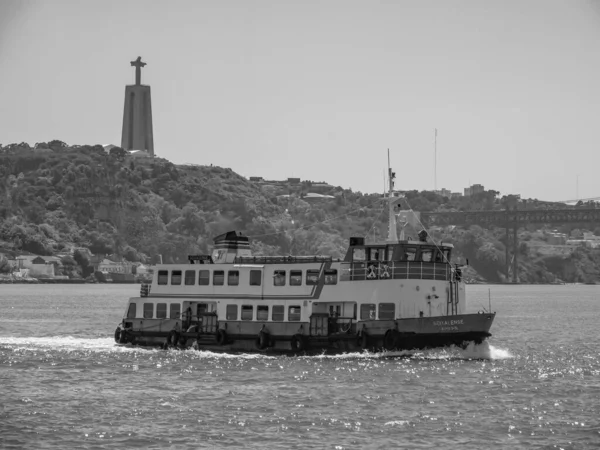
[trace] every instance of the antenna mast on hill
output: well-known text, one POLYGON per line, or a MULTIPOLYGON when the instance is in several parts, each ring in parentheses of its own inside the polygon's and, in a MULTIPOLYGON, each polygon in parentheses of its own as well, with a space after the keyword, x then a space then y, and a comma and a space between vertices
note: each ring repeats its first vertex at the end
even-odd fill
POLYGON ((437 191, 437 128, 435 128, 434 139, 434 190, 437 191))
POLYGON ((388 198, 389 214, 388 235, 387 242, 398 242, 397 232, 396 219, 394 208, 394 203, 398 198, 394 196, 393 190, 394 188, 394 181, 396 174, 391 170, 389 150, 388 148, 388 175, 389 185, 388 198))

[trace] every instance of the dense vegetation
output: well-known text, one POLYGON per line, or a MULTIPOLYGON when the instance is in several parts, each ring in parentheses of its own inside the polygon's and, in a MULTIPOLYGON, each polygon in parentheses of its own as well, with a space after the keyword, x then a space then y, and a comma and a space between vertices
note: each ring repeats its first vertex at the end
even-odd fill
MULTIPOLYGON (((319 186, 321 193, 334 196, 327 200, 310 200, 304 195, 315 190, 316 185, 309 181, 293 184, 261 184, 250 182, 227 168, 207 166, 177 166, 162 158, 133 158, 120 148, 113 148, 108 155, 101 146, 69 146, 59 140, 32 146, 24 143, 0 147, 0 252, 9 256, 24 252, 45 255, 70 252, 75 257, 68 261, 71 274, 85 273, 88 262, 78 248, 87 248, 94 254, 118 254, 130 261, 157 262, 160 254, 165 262, 185 261, 188 254, 209 252, 214 236, 229 230, 236 229, 251 237, 254 254, 324 254, 343 257, 349 236, 367 236, 367 240, 382 239, 387 235, 387 209, 380 194, 365 194, 338 187, 319 186)), ((520 232, 520 280, 526 282, 588 282, 597 280, 600 273, 600 254, 595 250, 580 248, 564 253, 539 252, 546 238, 544 233, 532 227, 520 232)), ((505 238, 503 229, 472 226, 466 229, 455 227, 429 230, 433 238, 454 242, 460 260, 469 259, 472 269, 468 272, 472 278, 494 282, 503 281, 505 265, 505 238)), ((431 192, 408 191, 401 207, 418 211, 486 210, 525 206, 514 197, 498 198, 498 192, 486 191, 473 196, 449 199, 431 192)), ((526 207, 565 207, 529 200, 526 207)), ((414 237, 420 230, 409 225, 405 231, 414 237)), ((0 258, 0 272, 7 270, 5 258, 0 258)), ((565 226, 560 230, 569 233, 578 227, 565 226)))

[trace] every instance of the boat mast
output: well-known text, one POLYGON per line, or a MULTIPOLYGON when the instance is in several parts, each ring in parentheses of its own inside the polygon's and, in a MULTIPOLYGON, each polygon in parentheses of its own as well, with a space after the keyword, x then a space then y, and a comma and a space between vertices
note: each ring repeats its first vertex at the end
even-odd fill
POLYGON ((392 170, 390 165, 390 161, 389 148, 388 150, 388 171, 389 189, 387 197, 388 197, 389 217, 388 231, 388 235, 387 242, 392 243, 398 242, 396 219, 394 208, 394 204, 398 197, 394 197, 393 189, 394 187, 394 180, 396 176, 392 170))

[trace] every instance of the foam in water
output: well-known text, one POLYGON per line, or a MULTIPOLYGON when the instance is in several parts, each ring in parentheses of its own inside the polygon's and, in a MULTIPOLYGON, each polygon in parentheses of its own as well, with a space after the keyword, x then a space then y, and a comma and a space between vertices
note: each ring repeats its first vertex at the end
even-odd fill
POLYGON ((116 346, 113 338, 84 338, 69 336, 55 336, 53 337, 0 337, 0 345, 7 345, 29 349, 48 349, 68 351, 85 350, 89 350, 101 352, 112 351, 119 351, 123 352, 135 350, 140 350, 140 348, 125 346, 116 346))
MULTIPOLYGON (((374 359, 400 357, 411 357, 434 360, 439 359, 475 359, 500 360, 514 357, 508 350, 497 348, 485 341, 478 345, 471 343, 464 349, 454 346, 446 348, 417 351, 387 351, 374 353, 366 352, 356 352, 331 355, 325 354, 304 357, 304 358, 341 360, 346 359, 374 359)), ((148 349, 143 347, 115 345, 113 338, 84 338, 68 336, 57 336, 53 337, 0 337, 0 345, 39 349, 50 349, 67 351, 86 350, 101 352, 157 351, 157 349, 148 349)), ((232 354, 200 350, 190 350, 194 355, 201 358, 240 359, 254 359, 275 358, 277 356, 252 353, 240 353, 232 354)))
POLYGON ((460 349, 461 352, 464 358, 469 359, 480 359, 499 360, 512 358, 512 356, 508 350, 500 349, 490 345, 488 341, 484 341, 484 342, 480 344, 470 343, 466 349, 460 349))

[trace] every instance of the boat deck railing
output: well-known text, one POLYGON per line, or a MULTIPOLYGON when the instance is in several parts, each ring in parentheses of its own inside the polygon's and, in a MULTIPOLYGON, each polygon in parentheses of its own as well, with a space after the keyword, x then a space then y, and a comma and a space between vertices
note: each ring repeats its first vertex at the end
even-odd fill
POLYGON ((289 264, 304 263, 327 262, 342 261, 328 256, 241 256, 234 259, 234 264, 289 264))
POLYGON ((459 276, 453 268, 446 263, 403 261, 399 262, 367 261, 362 262, 342 263, 341 268, 340 281, 347 281, 372 280, 398 279, 408 279, 437 280, 444 281, 457 280, 459 276))

